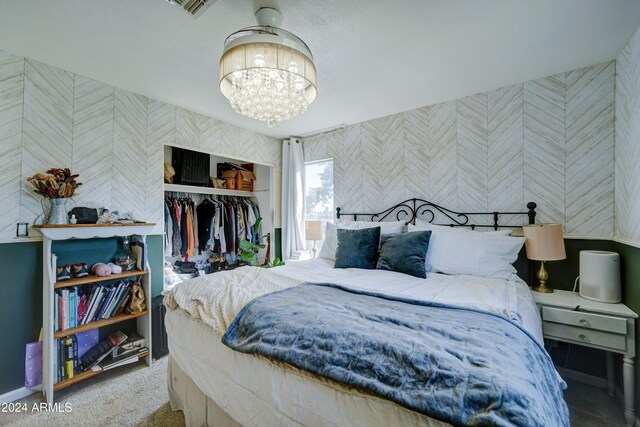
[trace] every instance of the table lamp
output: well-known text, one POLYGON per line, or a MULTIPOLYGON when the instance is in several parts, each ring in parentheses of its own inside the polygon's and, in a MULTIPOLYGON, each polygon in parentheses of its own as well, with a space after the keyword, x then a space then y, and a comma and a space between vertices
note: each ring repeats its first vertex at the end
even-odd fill
POLYGON ((323 240, 323 221, 319 220, 310 220, 306 222, 306 236, 307 240, 313 240, 313 249, 312 247, 313 258, 316 258, 317 251, 316 242, 318 240, 323 240))
POLYGON ((561 260, 566 258, 562 229, 561 224, 537 224, 523 226, 523 231, 527 256, 529 260, 541 261, 541 265, 539 270, 536 275, 539 283, 531 288, 534 291, 544 293, 553 293, 553 289, 547 286, 549 275, 545 268, 545 262, 550 261, 561 260))

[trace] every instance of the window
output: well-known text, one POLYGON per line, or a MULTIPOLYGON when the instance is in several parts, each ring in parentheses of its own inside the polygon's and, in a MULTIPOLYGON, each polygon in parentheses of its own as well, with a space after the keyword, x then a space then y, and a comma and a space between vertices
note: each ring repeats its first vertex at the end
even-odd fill
MULTIPOLYGON (((325 222, 333 222, 334 216, 333 183, 333 161, 330 159, 305 163, 305 197, 306 221, 318 220, 322 221, 322 230, 325 222)), ((308 249, 316 248, 316 255, 322 246, 324 240, 312 241, 307 240, 306 245, 308 249)))
POLYGON ((324 160, 305 163, 305 190, 306 220, 320 220, 333 222, 334 214, 333 191, 333 162, 330 158, 329 160, 324 160))

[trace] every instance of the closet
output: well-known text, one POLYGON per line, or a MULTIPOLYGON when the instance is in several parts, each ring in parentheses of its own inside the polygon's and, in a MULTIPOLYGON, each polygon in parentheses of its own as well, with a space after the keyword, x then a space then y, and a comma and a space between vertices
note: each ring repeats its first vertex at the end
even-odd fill
MULTIPOLYGON (((164 161, 178 182, 184 181, 188 183, 168 183, 165 174, 164 195, 164 233, 165 287, 170 286, 173 280, 184 280, 200 274, 208 274, 236 267, 240 258, 237 254, 242 240, 266 244, 268 234, 272 245, 266 261, 274 260, 275 170, 274 165, 262 164, 244 158, 232 158, 173 145, 164 145, 164 161), (252 169, 246 175, 256 179, 236 183, 224 181, 221 170, 236 167, 252 169), (203 161, 208 163, 209 179, 205 185, 202 168, 203 161), (259 231, 255 233, 252 226, 258 217, 262 219, 259 231), (213 188, 215 178, 218 185, 227 185, 234 188, 213 188)), ((258 260, 265 263, 266 248, 258 252, 258 260)), ((233 174, 226 173, 227 178, 233 174)), ((238 180, 244 179, 239 175, 238 180)))

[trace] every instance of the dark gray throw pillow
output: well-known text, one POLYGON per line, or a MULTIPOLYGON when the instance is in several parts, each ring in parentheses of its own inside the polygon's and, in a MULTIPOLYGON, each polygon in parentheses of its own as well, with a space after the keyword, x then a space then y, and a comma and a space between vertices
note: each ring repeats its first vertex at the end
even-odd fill
POLYGON ((377 259, 380 240, 380 227, 353 230, 349 229, 337 229, 337 243, 336 256, 334 268, 348 268, 375 269, 377 259))
POLYGON ((395 271, 421 278, 426 278, 425 263, 425 258, 430 238, 431 231, 417 231, 408 233, 383 235, 381 239, 381 245, 379 258, 376 269, 395 271))

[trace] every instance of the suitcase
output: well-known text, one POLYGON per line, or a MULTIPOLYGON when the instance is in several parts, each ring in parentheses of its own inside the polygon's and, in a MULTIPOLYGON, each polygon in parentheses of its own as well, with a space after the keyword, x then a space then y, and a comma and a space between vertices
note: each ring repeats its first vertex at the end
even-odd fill
POLYGON ((166 309, 163 303, 163 295, 153 297, 152 302, 152 357, 156 360, 168 354, 169 353, 168 340, 164 320, 166 312, 166 309))

